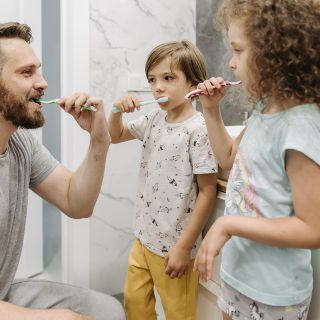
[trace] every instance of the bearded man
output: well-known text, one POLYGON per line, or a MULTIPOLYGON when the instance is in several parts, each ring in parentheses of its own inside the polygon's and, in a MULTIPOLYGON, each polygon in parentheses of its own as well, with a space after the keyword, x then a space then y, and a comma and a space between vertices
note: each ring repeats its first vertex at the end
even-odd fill
POLYGON ((41 97, 47 87, 47 83, 39 71, 40 63, 30 44, 32 36, 29 26, 17 23, 0 23, 0 315, 0 319, 31 320, 54 320, 85 320, 94 319, 125 320, 124 312, 119 302, 113 298, 102 293, 47 281, 27 279, 22 281, 14 281, 20 257, 24 234, 29 188, 70 217, 76 219, 90 217, 100 191, 107 153, 110 141, 102 100, 84 93, 79 93, 60 99, 59 103, 62 109, 73 116, 81 128, 90 134, 90 145, 85 159, 76 171, 72 172, 57 161, 33 136, 28 129, 39 128, 45 124, 40 104, 35 101, 41 97), (97 112, 91 112, 80 109, 82 105, 95 107, 97 112))

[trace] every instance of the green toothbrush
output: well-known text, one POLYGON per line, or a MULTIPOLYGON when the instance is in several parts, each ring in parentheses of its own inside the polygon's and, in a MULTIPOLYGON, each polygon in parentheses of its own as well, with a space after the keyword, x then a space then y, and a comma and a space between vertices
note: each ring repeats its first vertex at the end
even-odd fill
MULTIPOLYGON (((141 106, 148 105, 146 104, 160 103, 164 103, 169 101, 169 98, 167 97, 161 97, 161 98, 154 100, 150 100, 142 101, 138 104, 141 106)), ((120 108, 117 106, 113 106, 112 112, 114 113, 118 113, 121 112, 120 108)))
MULTIPOLYGON (((33 100, 36 101, 34 102, 41 104, 57 104, 59 100, 59 98, 54 99, 50 100, 43 100, 38 98, 33 100)), ((95 112, 98 110, 95 107, 91 106, 81 106, 81 110, 85 110, 95 112)))

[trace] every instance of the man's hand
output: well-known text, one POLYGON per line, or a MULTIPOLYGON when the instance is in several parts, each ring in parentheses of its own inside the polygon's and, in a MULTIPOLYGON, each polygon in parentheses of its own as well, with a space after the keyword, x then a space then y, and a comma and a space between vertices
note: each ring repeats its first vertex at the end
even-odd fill
POLYGON ((59 104, 62 109, 73 116, 81 128, 89 132, 92 140, 105 143, 110 145, 110 138, 108 130, 107 123, 105 115, 103 102, 101 98, 89 96, 88 94, 84 93, 74 93, 73 95, 66 97, 60 99, 59 104), (95 107, 96 111, 90 111, 82 109, 81 106, 91 106, 95 107))

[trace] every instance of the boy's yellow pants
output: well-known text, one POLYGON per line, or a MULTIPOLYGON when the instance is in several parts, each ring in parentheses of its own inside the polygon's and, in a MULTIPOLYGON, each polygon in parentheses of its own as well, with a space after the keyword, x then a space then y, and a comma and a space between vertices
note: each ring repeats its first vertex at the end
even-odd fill
POLYGON ((165 314, 167 320, 196 320, 196 303, 198 283, 198 274, 192 270, 194 261, 193 259, 189 266, 187 274, 181 278, 172 279, 165 273, 164 258, 154 254, 144 247, 139 240, 136 239, 130 253, 128 263, 129 263, 124 295, 125 308, 127 313, 127 320, 157 320, 155 309, 155 297, 153 287, 156 287, 161 299, 161 301, 165 314))

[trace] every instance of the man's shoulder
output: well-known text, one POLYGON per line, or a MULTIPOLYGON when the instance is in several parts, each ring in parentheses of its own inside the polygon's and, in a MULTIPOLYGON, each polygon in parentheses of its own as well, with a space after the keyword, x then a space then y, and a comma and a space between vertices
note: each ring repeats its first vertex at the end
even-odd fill
POLYGON ((17 148, 23 152, 32 152, 33 147, 34 148, 41 148, 41 143, 31 131, 31 130, 26 129, 22 128, 18 128, 12 135, 10 139, 10 146, 13 148, 17 148))

